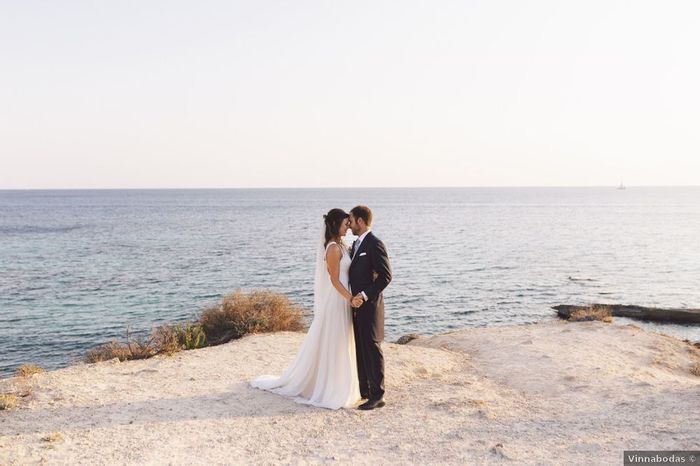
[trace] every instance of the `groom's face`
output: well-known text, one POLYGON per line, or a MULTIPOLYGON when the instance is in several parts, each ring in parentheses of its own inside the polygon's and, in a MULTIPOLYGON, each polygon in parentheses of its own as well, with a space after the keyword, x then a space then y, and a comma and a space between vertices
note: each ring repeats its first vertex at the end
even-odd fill
POLYGON ((353 234, 357 236, 361 230, 361 226, 358 224, 358 220, 351 212, 349 216, 350 223, 350 227, 353 233, 353 234))

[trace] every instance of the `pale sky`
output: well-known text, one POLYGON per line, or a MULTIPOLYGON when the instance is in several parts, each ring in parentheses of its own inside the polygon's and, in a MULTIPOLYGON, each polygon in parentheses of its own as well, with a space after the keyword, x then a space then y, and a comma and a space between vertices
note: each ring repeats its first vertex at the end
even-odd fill
POLYGON ((622 177, 627 185, 700 185, 700 1, 574 1, 328 1, 62 1, 0 0, 0 188, 130 188, 396 186, 594 186, 618 184, 622 177))

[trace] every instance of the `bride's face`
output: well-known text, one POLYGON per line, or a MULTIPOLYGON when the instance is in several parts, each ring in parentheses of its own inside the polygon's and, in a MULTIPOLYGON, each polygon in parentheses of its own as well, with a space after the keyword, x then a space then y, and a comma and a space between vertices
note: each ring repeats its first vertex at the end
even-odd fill
POLYGON ((350 226, 350 220, 351 219, 348 218, 344 219, 339 228, 339 233, 341 237, 346 235, 347 231, 350 226))

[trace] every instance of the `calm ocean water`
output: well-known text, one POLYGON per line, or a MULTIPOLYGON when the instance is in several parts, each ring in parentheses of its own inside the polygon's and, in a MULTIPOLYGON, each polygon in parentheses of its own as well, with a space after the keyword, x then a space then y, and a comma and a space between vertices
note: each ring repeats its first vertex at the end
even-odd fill
MULTIPOLYGON (((334 206, 348 209, 361 202, 375 210, 374 232, 387 243, 395 277, 386 292, 387 341, 406 333, 433 334, 459 328, 536 322, 553 318, 552 304, 601 302, 700 308, 700 187, 688 188, 526 188, 167 190, 0 191, 0 356, 0 376, 7 376, 20 364, 29 362, 56 369, 82 357, 86 349, 115 337, 124 337, 126 327, 145 333, 155 324, 190 318, 231 291, 263 288, 281 292, 309 309, 312 302, 314 249, 322 214, 334 206)), ((653 329, 700 341, 700 326, 646 325, 653 329)))

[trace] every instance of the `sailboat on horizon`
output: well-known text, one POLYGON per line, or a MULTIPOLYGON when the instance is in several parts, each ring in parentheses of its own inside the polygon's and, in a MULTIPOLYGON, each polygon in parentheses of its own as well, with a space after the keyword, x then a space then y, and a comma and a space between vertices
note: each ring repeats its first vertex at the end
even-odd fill
POLYGON ((619 185, 616 189, 619 190, 625 190, 626 188, 622 180, 621 181, 619 185))

